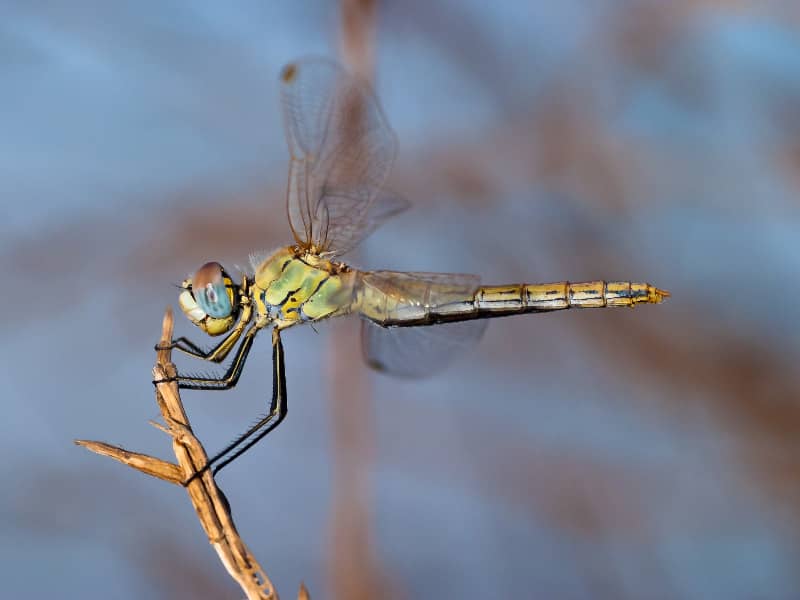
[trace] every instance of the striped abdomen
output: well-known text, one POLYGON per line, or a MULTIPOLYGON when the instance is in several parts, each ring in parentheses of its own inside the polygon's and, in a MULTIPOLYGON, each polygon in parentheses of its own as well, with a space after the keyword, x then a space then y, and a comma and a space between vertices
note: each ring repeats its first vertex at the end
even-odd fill
POLYGON ((502 286, 483 286, 478 289, 474 298, 474 305, 476 310, 490 314, 513 314, 517 312, 537 312, 575 308, 602 308, 612 306, 632 307, 641 303, 659 303, 670 294, 647 283, 594 281, 577 283, 562 282, 546 284, 526 284, 502 286))
POLYGON ((371 302, 362 302, 360 308, 362 315, 384 326, 412 326, 504 316, 527 313, 561 310, 572 308, 601 308, 613 306, 634 306, 641 303, 659 303, 670 294, 647 283, 598 281, 577 283, 564 282, 544 284, 524 284, 472 287, 470 291, 457 289, 453 286, 432 281, 424 282, 418 281, 415 293, 396 294, 385 285, 368 285, 364 298, 371 302))

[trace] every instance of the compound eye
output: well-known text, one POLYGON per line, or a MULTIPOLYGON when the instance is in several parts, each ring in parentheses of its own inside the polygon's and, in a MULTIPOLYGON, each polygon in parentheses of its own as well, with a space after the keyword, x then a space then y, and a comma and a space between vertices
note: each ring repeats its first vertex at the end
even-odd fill
POLYGON ((224 318, 229 316, 233 309, 227 286, 226 280, 230 281, 220 264, 216 262, 209 262, 199 268, 192 279, 192 293, 200 308, 209 316, 215 318, 224 318))

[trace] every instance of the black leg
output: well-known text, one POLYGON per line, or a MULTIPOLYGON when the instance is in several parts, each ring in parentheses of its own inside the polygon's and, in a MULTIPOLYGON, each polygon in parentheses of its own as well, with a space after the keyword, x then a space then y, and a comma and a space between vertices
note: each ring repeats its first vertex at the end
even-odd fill
POLYGON ((215 346, 207 350, 202 349, 186 337, 181 337, 174 340, 167 346, 158 345, 154 346, 157 351, 162 349, 173 348, 185 353, 193 357, 218 363, 223 361, 235 345, 244 330, 245 326, 250 320, 252 313, 252 308, 248 302, 244 307, 238 322, 228 335, 215 346))
POLYGON ((173 340, 169 345, 163 345, 159 344, 155 346, 155 350, 170 349, 177 349, 194 357, 205 359, 207 360, 220 347, 224 344, 225 340, 222 340, 218 345, 206 350, 195 344, 187 338, 183 336, 173 340))
POLYGON ((241 334, 241 329, 232 333, 213 347, 204 349, 197 345, 187 338, 183 336, 173 340, 168 346, 156 345, 155 350, 159 350, 168 348, 172 349, 176 349, 192 357, 218 363, 223 361, 226 356, 235 345, 238 338, 241 334))
MULTIPOLYGON (((179 388, 185 389, 202 390, 221 390, 233 388, 237 384, 253 342, 254 338, 259 330, 254 324, 245 335, 232 361, 225 374, 220 377, 207 377, 178 375, 174 378, 162 381, 178 381, 179 388)), ((161 381, 154 381, 155 384, 161 381)))
POLYGON ((280 335, 274 330, 273 335, 273 390, 269 413, 256 424, 209 460, 205 467, 191 476, 183 485, 187 485, 209 468, 216 466, 213 470, 214 474, 243 454, 262 439, 282 422, 288 412, 285 374, 284 353, 280 335))

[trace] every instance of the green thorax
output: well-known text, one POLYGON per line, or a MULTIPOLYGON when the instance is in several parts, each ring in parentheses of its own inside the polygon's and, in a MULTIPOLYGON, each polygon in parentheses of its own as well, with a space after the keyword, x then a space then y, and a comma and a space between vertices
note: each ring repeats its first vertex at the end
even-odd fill
POLYGON ((352 294, 355 272, 342 264, 330 262, 291 246, 279 250, 260 264, 256 270, 252 292, 259 317, 265 317, 283 327, 302 322, 314 321, 339 314, 349 312, 352 301, 352 294))

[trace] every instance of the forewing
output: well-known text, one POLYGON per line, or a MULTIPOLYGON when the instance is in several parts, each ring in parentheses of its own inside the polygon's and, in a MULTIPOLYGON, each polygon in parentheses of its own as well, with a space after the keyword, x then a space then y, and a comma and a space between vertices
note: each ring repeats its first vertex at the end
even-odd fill
POLYGON ((389 219, 403 212, 409 208, 410 204, 405 198, 385 190, 380 190, 369 206, 364 227, 359 239, 362 240, 372 234, 372 232, 389 219))
POLYGON ((367 84, 350 75, 333 62, 322 59, 305 59, 286 66, 281 75, 284 122, 291 158, 287 199, 287 213, 296 241, 307 247, 313 247, 332 256, 341 254, 352 248, 374 229, 370 208, 378 196, 390 171, 396 150, 396 141, 377 100, 367 84))
MULTIPOLYGON (((487 321, 482 319, 432 325, 403 327, 399 326, 383 327, 366 320, 362 324, 362 346, 365 359, 369 366, 388 374, 404 377, 422 377, 432 375, 446 367, 464 350, 476 344, 485 330, 487 321)), ((479 284, 479 278, 473 275, 455 274, 376 271, 362 274, 363 285, 372 286, 391 296, 399 312, 405 306, 412 307, 421 303, 433 306, 461 301, 472 295, 479 284)))

